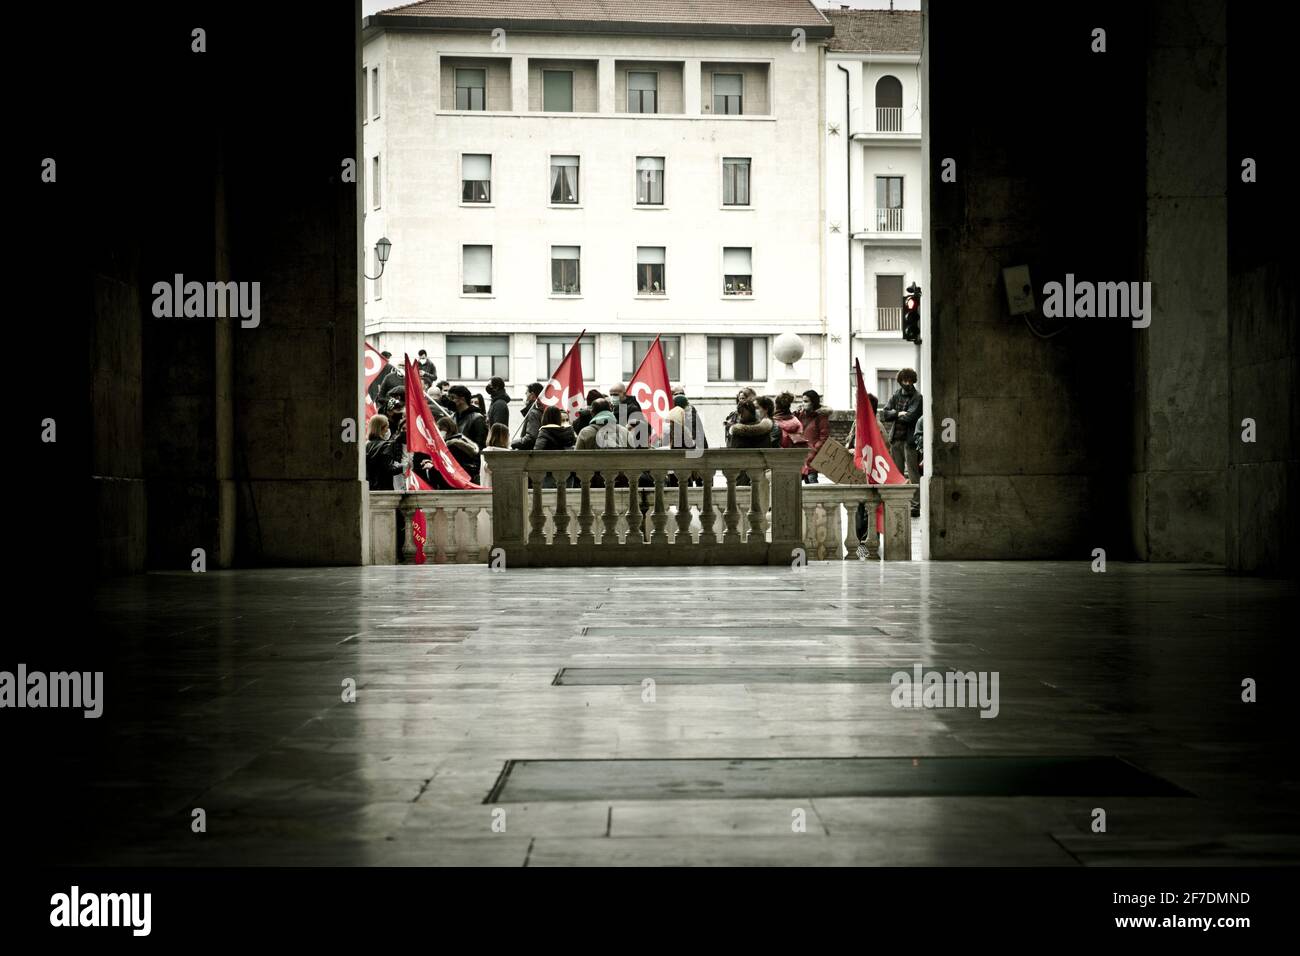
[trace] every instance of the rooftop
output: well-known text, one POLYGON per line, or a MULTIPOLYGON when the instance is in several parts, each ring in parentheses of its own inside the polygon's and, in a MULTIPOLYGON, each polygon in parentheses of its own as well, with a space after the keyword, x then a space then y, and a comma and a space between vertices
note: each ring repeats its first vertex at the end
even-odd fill
POLYGON ((835 29, 829 48, 831 52, 906 53, 920 54, 921 50, 922 26, 921 14, 916 11, 896 11, 856 9, 852 10, 828 10, 824 12, 835 29))
POLYGON ((657 0, 652 4, 639 0, 420 0, 379 12, 365 21, 368 28, 407 29, 474 29, 513 25, 516 29, 536 31, 664 33, 677 32, 769 37, 787 34, 792 28, 803 28, 812 39, 830 36, 829 20, 808 0, 657 0))

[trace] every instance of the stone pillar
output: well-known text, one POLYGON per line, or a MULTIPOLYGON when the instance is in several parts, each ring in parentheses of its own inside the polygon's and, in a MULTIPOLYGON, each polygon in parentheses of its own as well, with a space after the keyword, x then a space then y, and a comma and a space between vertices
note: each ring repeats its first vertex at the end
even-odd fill
POLYGON ((1225 9, 1213 0, 1180 0, 1156 4, 1148 18, 1145 276, 1152 284, 1153 307, 1148 328, 1136 330, 1141 393, 1137 434, 1145 436, 1145 462, 1140 464, 1131 489, 1135 548, 1140 558, 1157 561, 1201 561, 1219 564, 1225 560, 1228 447, 1226 426, 1228 413, 1227 204, 1225 188, 1227 59, 1225 9))

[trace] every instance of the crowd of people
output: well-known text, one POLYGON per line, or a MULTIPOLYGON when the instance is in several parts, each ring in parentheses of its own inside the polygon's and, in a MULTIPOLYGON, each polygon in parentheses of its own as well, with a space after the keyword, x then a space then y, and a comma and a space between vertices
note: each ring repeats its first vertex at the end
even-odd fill
MULTIPOLYGON (((638 402, 619 383, 602 392, 594 388, 587 393, 585 406, 570 416, 558 406, 542 404, 543 384, 529 384, 519 426, 511 433, 510 397, 500 376, 488 381, 484 395, 437 378, 436 368, 422 349, 417 363, 422 391, 451 454, 476 484, 491 487, 491 453, 513 450, 589 450, 607 448, 708 448, 701 417, 680 386, 673 389, 673 403, 660 436, 654 436, 638 402)), ((804 482, 815 483, 820 479, 812 463, 830 436, 831 411, 812 388, 797 397, 788 392, 766 397, 747 387, 740 391, 722 426, 727 448, 794 448, 807 451, 802 470, 804 482)), ((370 386, 370 397, 379 411, 369 420, 366 451, 367 477, 371 490, 401 490, 406 463, 404 457, 406 384, 403 370, 390 362, 370 386)), ((919 482, 923 408, 915 371, 906 368, 897 374, 899 387, 880 410, 874 396, 868 396, 890 442, 891 456, 910 482, 919 482)), ((434 489, 448 486, 427 455, 419 454, 409 464, 434 489)), ((912 502, 913 517, 919 513, 919 495, 912 502)), ((699 483, 701 476, 692 474, 691 484, 699 483)))

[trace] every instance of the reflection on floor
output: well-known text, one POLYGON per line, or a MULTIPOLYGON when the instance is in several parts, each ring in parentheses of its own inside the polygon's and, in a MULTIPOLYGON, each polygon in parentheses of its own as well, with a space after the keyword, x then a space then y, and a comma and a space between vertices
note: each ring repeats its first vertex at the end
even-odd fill
POLYGON ((1079 563, 822 563, 800 570, 711 568, 493 571, 447 566, 155 574, 106 584, 97 597, 98 640, 121 648, 106 670, 104 717, 72 724, 60 759, 82 784, 65 825, 41 837, 51 855, 65 862, 152 864, 996 864, 1057 865, 1298 862, 1296 762, 1287 758, 1296 712, 1280 704, 1293 683, 1278 662, 1297 599, 1290 583, 1234 578, 1210 568, 1111 564, 1102 575, 1079 563), (947 669, 998 676, 996 718, 984 719, 975 698, 953 707, 947 669), (532 800, 513 800, 509 786, 486 804, 509 761, 553 761, 532 800), (941 773, 946 785, 919 790, 912 769, 957 756, 941 773), (938 687, 897 687, 896 672, 937 674, 938 687), (902 761, 805 764, 779 758, 895 757, 902 761), (714 761, 662 774, 645 761, 714 761), (1259 680, 1260 704, 1240 700, 1244 678, 1259 680), (207 832, 193 833, 194 810, 202 808, 207 832))

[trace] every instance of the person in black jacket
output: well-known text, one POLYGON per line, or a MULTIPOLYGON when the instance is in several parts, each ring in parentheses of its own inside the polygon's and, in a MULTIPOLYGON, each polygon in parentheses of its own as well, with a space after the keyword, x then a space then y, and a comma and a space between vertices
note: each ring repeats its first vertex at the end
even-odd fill
POLYGON ((370 491, 395 491, 394 478, 403 473, 402 452, 402 442, 400 437, 392 437, 388 418, 380 413, 370 419, 366 449, 366 475, 370 491))
POLYGON ((472 395, 464 385, 454 385, 447 390, 447 395, 453 406, 456 425, 460 433, 477 447, 482 447, 486 442, 489 429, 487 419, 471 404, 472 395))
MULTIPOLYGON (((458 462, 467 473, 472 482, 478 483, 480 471, 480 446, 459 433, 455 421, 449 417, 438 420, 437 425, 453 458, 458 462)), ((436 468, 432 468, 430 482, 436 488, 445 488, 449 487, 436 468)))
POLYGON ((913 497, 911 509, 912 517, 919 517, 919 457, 912 441, 917 426, 923 414, 923 396, 916 390, 917 374, 913 369, 905 368, 897 374, 897 381, 900 387, 891 397, 879 416, 885 423, 894 423, 890 439, 890 453, 897 467, 904 468, 908 481, 918 485, 913 497))
POLYGON ((513 400, 506 394, 504 381, 500 376, 491 378, 487 386, 487 392, 490 402, 487 413, 488 425, 495 424, 509 425, 509 403, 513 400))
POLYGON ((422 349, 418 353, 418 359, 417 364, 422 376, 431 376, 436 382, 437 376, 437 372, 435 364, 429 358, 426 350, 422 349))
POLYGON ((534 451, 559 450, 573 449, 576 442, 576 437, 571 426, 564 422, 560 409, 555 406, 549 406, 543 411, 537 439, 534 446, 534 451))
POLYGON ((543 407, 539 400, 544 387, 539 383, 534 382, 527 386, 527 398, 523 413, 523 422, 521 431, 509 447, 516 450, 532 450, 540 427, 543 407))

